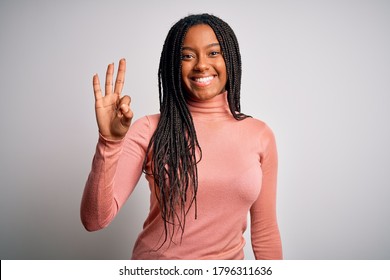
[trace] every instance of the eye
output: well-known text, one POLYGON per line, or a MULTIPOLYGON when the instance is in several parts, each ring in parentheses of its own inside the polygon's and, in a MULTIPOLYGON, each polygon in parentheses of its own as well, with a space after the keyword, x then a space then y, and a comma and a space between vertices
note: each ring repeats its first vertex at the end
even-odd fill
POLYGON ((194 55, 192 54, 182 54, 181 57, 182 60, 190 60, 194 58, 194 55))
POLYGON ((221 52, 219 51, 211 51, 209 55, 212 57, 215 57, 221 54, 221 52))

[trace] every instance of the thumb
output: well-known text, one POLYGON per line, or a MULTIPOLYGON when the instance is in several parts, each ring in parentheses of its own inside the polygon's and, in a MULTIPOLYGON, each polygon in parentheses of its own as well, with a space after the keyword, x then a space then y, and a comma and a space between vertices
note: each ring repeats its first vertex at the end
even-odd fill
POLYGON ((131 98, 129 96, 125 96, 123 97, 122 97, 119 103, 118 117, 119 117, 122 124, 122 125, 126 126, 130 126, 132 118, 133 118, 133 113, 130 107, 131 98))

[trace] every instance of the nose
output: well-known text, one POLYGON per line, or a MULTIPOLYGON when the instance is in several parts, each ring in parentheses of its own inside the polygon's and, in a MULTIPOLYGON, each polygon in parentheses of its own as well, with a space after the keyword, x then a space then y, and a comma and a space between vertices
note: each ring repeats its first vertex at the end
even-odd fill
POLYGON ((209 65, 207 60, 208 59, 203 56, 199 56, 194 67, 195 70, 198 71, 202 72, 205 71, 209 69, 209 65))

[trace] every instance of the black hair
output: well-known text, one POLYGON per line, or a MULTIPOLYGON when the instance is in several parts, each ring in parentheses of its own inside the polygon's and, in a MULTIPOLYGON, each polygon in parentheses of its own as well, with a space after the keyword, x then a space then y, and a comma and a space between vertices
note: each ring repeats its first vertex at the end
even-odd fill
POLYGON ((198 179, 197 164, 201 159, 202 151, 198 141, 192 117, 186 103, 186 93, 182 83, 181 67, 182 43, 189 28, 195 25, 206 24, 212 28, 220 44, 227 71, 227 83, 225 87, 227 91, 227 97, 230 110, 235 119, 240 120, 248 117, 240 112, 241 59, 237 38, 229 25, 218 17, 208 14, 198 14, 184 17, 171 27, 165 40, 161 54, 158 75, 159 96, 160 104, 160 117, 158 125, 150 141, 147 151, 147 157, 144 163, 144 172, 147 173, 146 165, 149 159, 151 163, 149 174, 153 176, 155 191, 164 224, 165 237, 160 247, 166 242, 169 235, 171 242, 177 226, 181 231, 181 237, 183 237, 188 210, 195 204, 195 220, 197 217, 197 208, 196 197, 198 189, 198 179), (199 158, 195 157, 198 151, 199 158))

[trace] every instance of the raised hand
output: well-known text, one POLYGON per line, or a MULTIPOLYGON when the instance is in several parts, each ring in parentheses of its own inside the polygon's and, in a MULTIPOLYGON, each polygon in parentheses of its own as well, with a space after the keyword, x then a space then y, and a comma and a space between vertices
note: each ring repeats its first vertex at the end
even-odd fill
POLYGON ((121 98, 121 93, 123 88, 126 68, 126 62, 124 58, 119 61, 118 71, 114 88, 113 87, 114 64, 109 64, 107 68, 105 86, 105 94, 103 95, 101 90, 99 78, 96 73, 93 77, 93 86, 95 98, 95 107, 96 117, 100 134, 107 139, 118 140, 124 138, 130 126, 133 115, 130 105, 131 98, 126 95, 121 98))

